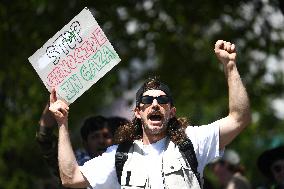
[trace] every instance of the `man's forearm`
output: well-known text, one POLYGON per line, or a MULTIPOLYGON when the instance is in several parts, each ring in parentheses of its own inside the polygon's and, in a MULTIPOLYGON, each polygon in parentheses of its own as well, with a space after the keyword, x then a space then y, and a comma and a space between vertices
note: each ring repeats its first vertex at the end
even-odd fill
POLYGON ((63 184, 66 184, 71 183, 71 182, 73 178, 73 174, 76 166, 78 166, 75 158, 74 151, 73 151, 69 135, 67 123, 60 125, 59 130, 58 152, 58 157, 60 173, 60 176, 63 184))
POLYGON ((250 114, 249 101, 247 93, 245 88, 242 82, 235 63, 229 67, 225 67, 225 71, 227 78, 229 90, 229 115, 226 117, 218 121, 220 128, 220 149, 224 149, 224 147, 230 143, 244 128, 249 124, 251 116, 250 114))
POLYGON ((47 127, 38 126, 38 130, 36 133, 36 140, 38 143, 42 153, 43 157, 51 170, 53 174, 59 178, 58 158, 58 149, 57 144, 58 146, 58 141, 57 137, 53 134, 52 129, 47 127))
POLYGON ((58 156, 60 175, 62 184, 67 187, 78 188, 83 188, 87 187, 87 183, 84 179, 79 169, 78 163, 77 163, 71 143, 69 134, 68 129, 67 123, 63 124, 59 124, 59 131, 58 152, 58 156))
POLYGON ((251 118, 249 100, 248 95, 245 88, 243 84, 240 76, 235 63, 230 63, 226 65, 226 71, 225 71, 227 76, 229 91, 229 114, 235 118, 235 119, 239 124, 240 130, 246 126, 250 121, 251 118))

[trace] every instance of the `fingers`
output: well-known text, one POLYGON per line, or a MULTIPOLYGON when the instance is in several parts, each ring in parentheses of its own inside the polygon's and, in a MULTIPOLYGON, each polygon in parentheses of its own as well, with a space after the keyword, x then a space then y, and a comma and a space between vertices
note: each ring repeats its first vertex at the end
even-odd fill
POLYGON ((51 104, 49 108, 50 111, 54 114, 56 119, 58 119, 66 117, 68 114, 69 108, 67 104, 60 100, 57 100, 57 101, 51 104))
POLYGON ((235 52, 236 51, 235 44, 232 44, 231 47, 230 51, 231 49, 231 52, 235 52))
POLYGON ((215 44, 215 51, 217 51, 223 49, 224 43, 223 42, 225 41, 221 40, 218 40, 215 44))
POLYGON ((224 50, 228 52, 228 53, 232 53, 236 51, 235 45, 230 43, 230 42, 225 41, 221 40, 218 40, 215 44, 215 52, 218 52, 220 50, 224 50))
POLYGON ((55 88, 52 88, 50 96, 50 104, 51 104, 57 101, 56 92, 55 88))
POLYGON ((228 52, 230 51, 231 47, 231 43, 229 42, 224 41, 224 50, 228 52))
POLYGON ((68 109, 66 108, 59 108, 59 112, 61 112, 63 116, 69 115, 68 114, 68 109))

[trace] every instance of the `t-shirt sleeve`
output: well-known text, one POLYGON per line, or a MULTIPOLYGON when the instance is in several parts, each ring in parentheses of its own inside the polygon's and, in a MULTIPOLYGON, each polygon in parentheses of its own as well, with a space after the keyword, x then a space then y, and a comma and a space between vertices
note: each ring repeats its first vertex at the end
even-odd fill
POLYGON ((192 127, 192 126, 187 127, 186 132, 187 136, 189 137, 193 144, 196 155, 198 162, 198 171, 202 174, 203 174, 203 170, 206 165, 213 160, 218 157, 222 154, 219 149, 219 125, 217 125, 217 121, 208 125, 196 126, 192 127))
POLYGON ((94 158, 88 161, 82 166, 80 166, 80 170, 84 176, 88 181, 91 187, 95 189, 110 189, 108 188, 116 189, 120 188, 120 186, 117 179, 115 167, 115 154, 118 146, 117 145, 113 145, 107 149, 107 151, 100 156, 94 158))

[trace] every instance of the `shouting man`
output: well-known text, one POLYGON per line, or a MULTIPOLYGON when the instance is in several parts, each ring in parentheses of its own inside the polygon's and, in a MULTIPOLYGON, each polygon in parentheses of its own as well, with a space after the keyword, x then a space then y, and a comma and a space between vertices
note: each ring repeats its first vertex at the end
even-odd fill
POLYGON ((136 107, 134 111, 135 117, 131 123, 123 126, 118 130, 116 138, 117 145, 110 146, 105 153, 87 162, 82 166, 78 166, 72 148, 69 136, 68 127, 68 113, 69 107, 62 101, 56 99, 56 95, 54 89, 51 94, 50 103, 50 109, 57 121, 59 126, 59 149, 58 156, 61 180, 64 185, 71 187, 83 187, 90 186, 94 188, 145 188, 162 189, 166 188, 170 189, 177 188, 202 188, 202 182, 203 170, 206 164, 220 155, 220 151, 234 139, 249 123, 251 118, 249 106, 249 100, 236 66, 236 50, 235 45, 225 41, 220 40, 215 43, 215 52, 218 58, 223 65, 228 84, 229 92, 229 114, 225 117, 210 124, 198 127, 194 127, 188 126, 184 120, 176 118, 176 110, 169 87, 156 79, 150 79, 143 84, 136 94, 136 107))

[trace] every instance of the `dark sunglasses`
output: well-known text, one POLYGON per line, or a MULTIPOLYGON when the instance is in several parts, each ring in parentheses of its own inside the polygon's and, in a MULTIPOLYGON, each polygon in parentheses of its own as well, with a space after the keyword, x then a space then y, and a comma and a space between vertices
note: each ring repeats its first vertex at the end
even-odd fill
POLYGON ((156 97, 145 95, 146 96, 142 96, 141 99, 141 103, 146 104, 152 104, 154 99, 156 99, 159 104, 166 104, 170 102, 170 98, 166 95, 161 95, 156 97))
POLYGON ((284 166, 282 165, 274 165, 273 167, 272 165, 272 170, 276 173, 280 173, 284 168, 284 166))

